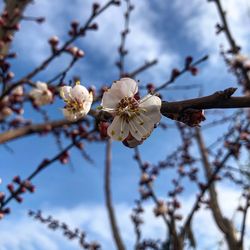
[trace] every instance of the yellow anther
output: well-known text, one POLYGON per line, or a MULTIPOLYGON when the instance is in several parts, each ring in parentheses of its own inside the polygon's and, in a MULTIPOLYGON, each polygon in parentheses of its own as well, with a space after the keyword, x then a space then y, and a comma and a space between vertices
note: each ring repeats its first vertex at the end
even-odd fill
POLYGON ((78 79, 75 83, 75 85, 80 85, 80 81, 78 79))

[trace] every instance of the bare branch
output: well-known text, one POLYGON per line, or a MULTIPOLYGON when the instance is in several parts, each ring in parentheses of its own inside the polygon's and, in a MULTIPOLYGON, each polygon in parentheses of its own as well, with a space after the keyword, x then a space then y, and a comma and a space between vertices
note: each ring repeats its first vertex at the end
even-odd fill
MULTIPOLYGON (((215 221, 218 226, 220 229, 224 234, 226 236, 226 240, 229 247, 229 249, 240 249, 239 242, 237 238, 235 233, 236 231, 231 222, 228 218, 224 217, 218 202, 217 193, 216 191, 214 182, 212 182, 209 186, 208 188, 210 196, 210 200, 209 204, 215 221)), ((195 136, 197 141, 198 147, 200 151, 202 159, 202 162, 206 175, 207 182, 211 177, 212 175, 212 167, 209 161, 208 152, 203 139, 201 132, 197 127, 195 136)))
POLYGON ((112 204, 111 191, 110 181, 111 169, 111 139, 108 139, 106 149, 106 153, 105 172, 105 197, 108 214, 109 219, 113 235, 114 240, 116 244, 118 250, 125 250, 125 247, 120 235, 117 223, 116 221, 114 209, 112 204))
POLYGON ((235 92, 236 88, 229 88, 225 90, 217 92, 211 95, 199 98, 191 99, 182 101, 172 102, 167 102, 163 101, 162 103, 161 112, 164 116, 168 116, 168 114, 175 113, 179 113, 186 109, 196 109, 200 110, 205 109, 214 109, 237 108, 246 108, 250 107, 250 97, 246 96, 242 97, 231 97, 231 95, 235 92))
POLYGON ((4 55, 8 54, 9 47, 15 32, 18 29, 11 28, 16 26, 17 25, 21 18, 24 11, 28 4, 32 2, 32 0, 21 0, 23 1, 17 0, 6 0, 5 3, 5 7, 4 9, 8 15, 8 18, 6 18, 6 22, 5 24, 0 26, 0 40, 10 40, 9 42, 5 42, 1 48, 0 49, 0 55, 4 55))

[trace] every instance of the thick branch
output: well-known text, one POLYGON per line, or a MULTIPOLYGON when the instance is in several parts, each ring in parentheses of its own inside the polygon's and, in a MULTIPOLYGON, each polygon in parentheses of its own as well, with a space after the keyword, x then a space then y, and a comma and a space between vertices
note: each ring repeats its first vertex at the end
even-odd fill
POLYGON ((186 109, 200 109, 198 110, 207 109, 214 109, 237 108, 249 108, 250 106, 250 97, 231 97, 231 95, 235 92, 236 88, 229 88, 225 90, 217 92, 211 95, 203 97, 174 102, 168 102, 162 101, 161 113, 166 116, 170 113, 179 113, 185 110, 186 109))

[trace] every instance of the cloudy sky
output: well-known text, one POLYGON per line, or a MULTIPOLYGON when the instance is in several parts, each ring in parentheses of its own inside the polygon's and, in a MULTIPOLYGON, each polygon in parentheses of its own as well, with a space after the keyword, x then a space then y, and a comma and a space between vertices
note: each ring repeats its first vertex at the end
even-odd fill
MULTIPOLYGON (((216 36, 214 27, 219 18, 214 4, 201 0, 185 0, 165 1, 134 0, 135 8, 131 20, 131 31, 126 46, 130 50, 125 64, 128 71, 132 70, 143 64, 145 60, 158 59, 160 63, 136 78, 143 84, 152 82, 159 85, 169 78, 172 67, 182 67, 184 58, 189 55, 198 58, 208 54, 211 58, 201 65, 198 77, 187 74, 179 79, 177 85, 198 84, 202 87, 188 91, 164 91, 164 97, 167 101, 190 97, 197 97, 201 91, 204 95, 224 88, 238 86, 233 76, 232 77, 219 54, 220 45, 228 46, 223 35, 216 36)), ((54 250, 79 249, 78 245, 67 241, 59 233, 51 232, 44 226, 27 217, 27 209, 41 209, 44 213, 66 222, 73 227, 79 227, 86 232, 90 240, 96 240, 102 243, 103 249, 115 249, 112 241, 104 203, 103 185, 104 145, 86 145, 86 150, 94 160, 94 165, 84 161, 76 150, 72 152, 72 161, 75 169, 57 164, 52 165, 34 181, 37 190, 35 195, 25 195, 23 205, 11 204, 13 212, 0 223, 0 250, 40 250, 49 249, 54 250)), ((57 35, 62 41, 66 39, 69 22, 76 19, 83 23, 90 13, 93 0, 36 0, 26 11, 26 16, 46 16, 46 23, 40 25, 30 22, 21 22, 21 31, 16 34, 12 50, 18 52, 18 57, 13 66, 17 77, 23 76, 49 54, 49 47, 46 41, 53 35, 57 35)), ((121 8, 110 8, 97 19, 99 26, 98 32, 91 32, 75 44, 85 51, 86 55, 69 73, 67 80, 76 74, 86 86, 110 84, 119 77, 114 65, 120 40, 120 32, 123 28, 123 18, 124 6, 121 8)), ((139 170, 133 159, 133 151, 124 147, 119 143, 113 143, 113 171, 112 176, 113 196, 120 228, 128 249, 132 249, 134 241, 133 234, 133 227, 129 219, 134 201, 137 197, 139 170)), ((11 153, 1 147, 0 162, 1 160, 0 175, 3 181, 0 190, 17 174, 23 177, 27 176, 42 159, 53 156, 57 151, 53 138, 32 136, 19 141, 8 143, 15 152, 11 153)), ((250 53, 250 28, 250 3, 246 0, 223 0, 223 4, 228 13, 231 28, 244 53, 250 53)), ((141 147, 143 159, 156 163, 167 155, 180 141, 173 130, 163 131, 157 129, 141 147), (157 155, 153 148, 157 146, 157 155)), ((208 211, 202 211, 195 216, 194 229, 198 237, 198 249, 217 249, 218 243, 222 238, 215 227, 208 211)), ((223 211, 238 224, 239 218, 233 215, 239 201, 240 192, 232 185, 223 184, 219 186, 220 200, 227 201, 222 203, 223 211)), ((165 229, 160 220, 154 218, 152 212, 152 203, 147 203, 143 231, 145 237, 164 238, 165 229)), ((37 76, 36 80, 46 81, 67 65, 69 58, 65 56, 55 61, 44 73, 37 76)), ((183 197, 182 209, 184 216, 189 211, 195 196, 194 188, 188 185, 183 197)), ((166 197, 168 182, 172 179, 170 174, 165 172, 157 184, 156 192, 161 197, 166 197)), ((54 119, 63 118, 60 112, 61 102, 57 101, 50 112, 54 119)), ((205 131, 207 145, 212 143, 216 137, 215 129, 205 131)), ((28 106, 23 116, 28 119, 36 119, 28 106)), ((250 230, 250 223, 248 223, 248 237, 250 230)), ((208 123, 213 117, 208 116, 208 123)), ((106 2, 100 0, 101 5, 106 2)), ((4 7, 1 1, 0 8, 4 7)))

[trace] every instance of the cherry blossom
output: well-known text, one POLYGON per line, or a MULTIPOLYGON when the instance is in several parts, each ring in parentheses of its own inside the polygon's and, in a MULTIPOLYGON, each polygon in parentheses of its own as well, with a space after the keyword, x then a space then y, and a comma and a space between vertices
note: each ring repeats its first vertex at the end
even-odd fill
POLYGON ((13 112, 13 111, 9 106, 9 97, 7 96, 5 97, 4 97, 0 104, 0 121, 4 120, 6 118, 12 114, 13 112))
POLYGON ((43 82, 38 81, 36 84, 36 87, 31 90, 29 94, 29 95, 33 100, 33 101, 36 106, 40 106, 44 105, 49 104, 51 103, 53 99, 53 95, 51 91, 48 88, 47 84, 43 82))
POLYGON ((138 86, 137 82, 132 79, 128 78, 123 78, 113 83, 111 88, 106 91, 103 96, 101 106, 102 106, 102 110, 108 112, 114 116, 114 118, 111 124, 108 128, 108 134, 113 140, 122 141, 126 140, 136 142, 126 146, 134 147, 140 143, 148 137, 151 133, 154 128, 155 124, 159 122, 161 118, 160 107, 161 109, 161 100, 159 97, 149 94, 142 99, 138 100, 135 96, 138 91, 138 86))
POLYGON ((70 86, 65 86, 61 88, 60 93, 61 96, 66 104, 66 105, 63 109, 63 113, 66 119, 71 121, 75 121, 85 116, 89 111, 91 107, 93 100, 93 96, 92 92, 89 92, 84 86, 80 85, 80 82, 76 82, 76 84, 73 88, 70 86))

